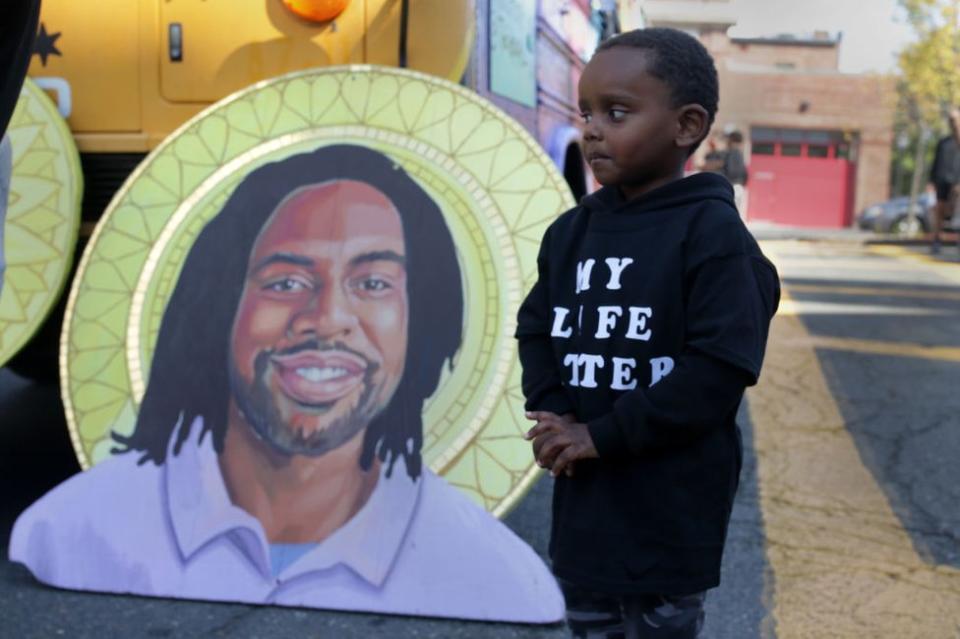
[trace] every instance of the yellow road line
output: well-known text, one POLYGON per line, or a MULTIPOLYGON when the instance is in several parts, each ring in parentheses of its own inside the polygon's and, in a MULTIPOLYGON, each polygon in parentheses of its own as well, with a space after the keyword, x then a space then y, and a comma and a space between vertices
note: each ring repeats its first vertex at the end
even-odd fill
POLYGON ((960 348, 956 347, 930 346, 920 344, 824 336, 817 336, 808 334, 804 337, 786 341, 785 345, 793 347, 819 348, 880 355, 898 356, 923 359, 960 362, 960 348))
MULTIPOLYGON (((955 282, 960 283, 960 262, 937 259, 925 253, 911 250, 900 246, 890 245, 867 245, 866 248, 871 254, 895 258, 900 261, 908 261, 918 264, 936 267, 936 272, 940 275, 955 282)), ((949 254, 957 249, 948 246, 943 249, 949 254)))
POLYGON ((902 316, 916 318, 927 316, 936 316, 957 315, 960 319, 960 308, 950 309, 926 308, 907 305, 893 305, 834 302, 789 299, 781 301, 778 311, 778 315, 858 315, 862 316, 873 315, 902 316))
POLYGON ((898 288, 890 288, 859 286, 844 286, 834 287, 826 285, 787 284, 791 293, 803 293, 879 297, 900 297, 914 299, 960 300, 960 291, 932 291, 921 288, 909 288, 909 285, 903 285, 898 288))
POLYGON ((812 339, 798 316, 778 316, 772 325, 762 382, 748 394, 757 458, 759 491, 767 541, 767 554, 774 577, 773 615, 778 639, 887 637, 899 639, 960 637, 960 569, 926 564, 917 553, 872 473, 864 466, 827 383, 811 343, 812 339))

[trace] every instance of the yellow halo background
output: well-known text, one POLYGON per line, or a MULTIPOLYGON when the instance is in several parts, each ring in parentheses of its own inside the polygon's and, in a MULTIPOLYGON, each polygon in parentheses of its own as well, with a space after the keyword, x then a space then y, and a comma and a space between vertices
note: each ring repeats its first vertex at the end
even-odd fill
POLYGON ((99 224, 83 258, 70 297, 61 345, 62 390, 72 441, 82 466, 87 467, 109 456, 111 431, 131 433, 144 389, 161 316, 188 250, 205 223, 217 212, 244 175, 260 165, 329 144, 349 143, 371 147, 396 161, 438 202, 455 240, 464 281, 465 316, 464 337, 453 371, 445 376, 424 410, 424 459, 428 466, 498 516, 507 512, 538 474, 522 434, 526 429, 513 331, 517 306, 536 275, 536 252, 544 229, 559 213, 573 205, 566 183, 534 139, 517 123, 468 89, 434 77, 392 68, 349 66, 301 72, 266 81, 225 99, 187 123, 149 156, 120 191, 99 224))
POLYGON ((24 83, 8 129, 13 151, 13 169, 3 237, 6 268, 0 300, 0 366, 7 362, 34 334, 59 299, 71 267, 79 230, 83 180, 78 152, 69 129, 54 104, 29 77, 24 83))

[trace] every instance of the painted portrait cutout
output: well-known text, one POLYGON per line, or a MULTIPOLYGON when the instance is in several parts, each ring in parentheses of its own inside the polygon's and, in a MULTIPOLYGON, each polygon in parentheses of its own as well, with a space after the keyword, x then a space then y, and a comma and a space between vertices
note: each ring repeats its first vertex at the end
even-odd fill
POLYGON ((493 517, 422 466, 422 409, 460 345, 463 314, 461 276, 452 237, 435 202, 397 165, 383 155, 360 146, 334 145, 262 166, 245 177, 217 216, 204 227, 188 254, 163 316, 147 385, 133 434, 115 436, 118 454, 50 494, 18 523, 10 553, 48 583, 69 587, 168 596, 517 621, 555 621, 562 611, 551 576, 534 552, 493 517), (95 496, 111 507, 91 522, 87 500, 95 496), (77 557, 78 548, 91 548, 97 557, 77 557))
POLYGON ((64 327, 63 394, 75 449, 87 470, 54 489, 19 517, 11 538, 10 555, 45 583, 68 588, 170 597, 519 622, 555 622, 563 617, 562 595, 540 557, 496 518, 517 501, 538 474, 521 435, 525 428, 511 325, 522 288, 535 271, 536 238, 569 200, 561 178, 522 129, 469 91, 416 73, 354 67, 349 70, 288 75, 212 109, 149 157, 115 201, 81 262, 64 327), (271 91, 288 97, 297 86, 326 84, 333 78, 345 103, 361 88, 375 105, 377 82, 394 96, 390 109, 419 108, 387 119, 382 111, 356 114, 357 128, 326 125, 337 103, 294 127, 281 110, 266 118, 271 91), (254 114, 260 138, 235 136, 199 170, 194 139, 201 140, 219 118, 243 130, 241 113, 254 114), (487 140, 448 136, 468 116, 487 140), (453 120, 442 135, 416 121, 435 122, 442 113, 453 120), (454 94, 454 105, 416 93, 424 86, 434 95, 454 94), (268 120, 285 135, 262 129, 268 120))

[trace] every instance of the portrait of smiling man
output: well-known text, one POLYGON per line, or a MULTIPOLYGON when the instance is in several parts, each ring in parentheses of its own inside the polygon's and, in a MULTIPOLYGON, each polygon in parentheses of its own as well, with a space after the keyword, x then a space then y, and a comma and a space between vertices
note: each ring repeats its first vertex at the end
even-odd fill
POLYGON ((26 565, 40 581, 59 587, 174 597, 523 622, 553 622, 563 617, 563 601, 553 577, 533 550, 491 515, 425 468, 421 461, 423 402, 436 391, 444 367, 452 367, 463 332, 463 292, 455 245, 438 206, 395 162, 378 152, 357 145, 333 145, 262 166, 247 174, 191 247, 161 321, 147 386, 132 435, 114 434, 114 456, 61 484, 20 515, 11 537, 10 558, 26 565))

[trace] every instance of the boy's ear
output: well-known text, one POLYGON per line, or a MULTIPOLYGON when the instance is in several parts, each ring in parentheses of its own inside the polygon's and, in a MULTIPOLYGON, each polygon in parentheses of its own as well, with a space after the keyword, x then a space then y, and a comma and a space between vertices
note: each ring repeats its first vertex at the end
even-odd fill
POLYGON ((675 141, 678 147, 691 147, 705 138, 709 130, 709 116, 705 108, 698 104, 689 104, 679 107, 677 114, 677 135, 675 141))

